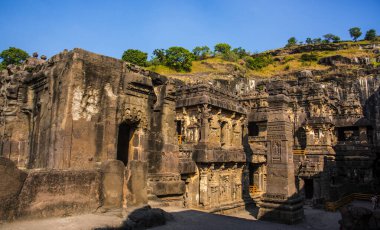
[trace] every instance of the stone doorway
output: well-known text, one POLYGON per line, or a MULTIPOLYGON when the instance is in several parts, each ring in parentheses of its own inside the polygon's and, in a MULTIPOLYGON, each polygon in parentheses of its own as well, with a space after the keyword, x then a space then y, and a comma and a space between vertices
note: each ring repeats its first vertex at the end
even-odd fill
POLYGON ((304 187, 305 195, 305 199, 312 199, 314 195, 314 186, 313 179, 304 179, 304 187))
POLYGON ((119 125, 118 131, 117 150, 117 160, 123 161, 124 165, 127 165, 129 160, 130 160, 131 148, 135 132, 137 127, 136 124, 130 124, 126 122, 124 122, 119 125))

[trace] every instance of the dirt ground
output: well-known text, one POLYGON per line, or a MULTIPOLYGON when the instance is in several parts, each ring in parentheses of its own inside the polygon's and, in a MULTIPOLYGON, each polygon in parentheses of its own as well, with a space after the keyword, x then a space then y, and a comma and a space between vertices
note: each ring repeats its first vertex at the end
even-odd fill
MULTIPOLYGON (((329 212, 319 209, 314 209, 305 205, 305 219, 301 223, 294 225, 287 225, 256 220, 251 213, 255 210, 245 211, 247 210, 237 212, 228 216, 215 214, 206 213, 194 210, 169 207, 162 208, 166 211, 171 213, 174 217, 174 221, 169 221, 166 225, 157 227, 150 229, 161 230, 195 230, 246 229, 264 230, 273 229, 273 230, 304 229, 326 230, 339 229, 338 220, 341 219, 339 212, 329 212)), ((104 213, 97 213, 66 217, 54 218, 35 220, 27 220, 10 223, 4 223, 0 224, 0 230, 89 230, 96 227, 115 226, 119 226, 128 214, 119 210, 116 210, 104 213)), ((370 202, 356 201, 352 205, 370 208, 370 202)))

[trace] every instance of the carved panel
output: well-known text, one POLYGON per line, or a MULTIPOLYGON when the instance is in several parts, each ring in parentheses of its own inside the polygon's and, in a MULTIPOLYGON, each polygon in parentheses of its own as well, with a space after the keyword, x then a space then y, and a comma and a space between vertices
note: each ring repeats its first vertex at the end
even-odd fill
POLYGON ((281 145, 281 141, 277 140, 273 141, 272 142, 272 161, 279 161, 277 162, 281 161, 281 150, 282 146, 281 145))

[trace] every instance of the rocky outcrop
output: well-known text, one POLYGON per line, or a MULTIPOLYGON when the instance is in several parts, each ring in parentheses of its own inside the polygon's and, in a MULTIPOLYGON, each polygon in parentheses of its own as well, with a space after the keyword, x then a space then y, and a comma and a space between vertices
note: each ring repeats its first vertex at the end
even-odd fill
POLYGON ((369 65, 370 63, 370 58, 368 57, 358 57, 350 58, 340 55, 336 55, 332 56, 326 57, 319 59, 319 64, 320 64, 332 66, 342 65, 346 64, 347 65, 369 65))

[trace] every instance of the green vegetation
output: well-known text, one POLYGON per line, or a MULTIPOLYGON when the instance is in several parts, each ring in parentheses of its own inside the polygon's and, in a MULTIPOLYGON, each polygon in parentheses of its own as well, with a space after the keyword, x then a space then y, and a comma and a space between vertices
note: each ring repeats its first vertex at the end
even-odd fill
POLYGON ((305 53, 306 54, 302 54, 300 58, 301 61, 306 62, 317 61, 318 59, 317 55, 316 55, 313 53, 309 54, 305 53))
POLYGON ((122 56, 122 60, 141 66, 146 66, 147 64, 147 60, 148 54, 136 49, 129 49, 125 51, 124 52, 122 56))
POLYGON ((354 28, 350 28, 349 31, 350 35, 353 39, 356 42, 358 38, 362 35, 361 29, 358 27, 352 27, 354 28))
POLYGON ((330 33, 328 34, 326 34, 322 36, 326 39, 324 41, 328 42, 326 43, 333 42, 335 43, 340 41, 340 37, 330 33))
POLYGON ((285 49, 279 49, 258 54, 253 54, 242 47, 232 48, 228 43, 219 43, 215 45, 213 51, 207 46, 197 46, 190 52, 184 48, 180 47, 172 47, 168 49, 157 49, 153 51, 153 56, 148 65, 147 69, 172 77, 187 81, 192 81, 196 79, 214 79, 215 77, 227 79, 233 71, 234 75, 247 76, 252 76, 267 77, 286 74, 306 69, 311 70, 326 70, 331 67, 317 62, 321 58, 336 55, 340 55, 348 58, 363 57, 370 57, 374 66, 378 66, 376 54, 365 49, 361 49, 360 46, 371 44, 378 39, 374 30, 367 31, 365 38, 367 40, 357 40, 361 35, 360 28, 350 28, 350 34, 355 41, 341 41, 340 37, 331 33, 323 35, 322 38, 314 38, 308 37, 303 41, 299 41, 294 37, 289 38, 285 49), (325 43, 339 43, 339 46, 332 46, 325 43), (310 46, 305 48, 303 44, 310 46))
POLYGON ((29 57, 29 54, 25 51, 18 48, 12 47, 8 48, 10 49, 3 50, 0 54, 0 59, 2 59, 2 61, 0 65, 0 69, 7 68, 5 67, 11 64, 18 65, 19 65, 29 57))
POLYGON ((246 66, 250 69, 255 70, 259 70, 273 63, 273 58, 269 55, 263 54, 265 55, 258 55, 255 57, 248 57, 245 59, 246 63, 246 66))
POLYGON ((219 43, 214 46, 214 50, 215 54, 223 54, 225 55, 231 52, 231 46, 229 44, 225 43, 219 43))
POLYGON ((297 43, 297 41, 295 37, 292 37, 288 39, 286 47, 291 47, 296 45, 297 43))
POLYGON ((250 53, 248 52, 243 48, 241 47, 237 47, 239 48, 235 48, 231 51, 234 53, 241 59, 247 56, 250 56, 250 53))
POLYGON ((165 51, 166 66, 167 66, 176 70, 177 71, 187 71, 187 72, 191 71, 192 63, 194 59, 193 54, 189 51, 186 49, 182 47, 178 47, 174 46, 176 47, 171 47, 165 51))
POLYGON ((194 55, 196 60, 203 60, 210 56, 211 54, 210 48, 207 46, 199 46, 195 47, 192 51, 194 55))
POLYGON ((364 39, 370 41, 375 41, 377 36, 376 33, 377 32, 373 29, 371 29, 367 31, 364 39))

